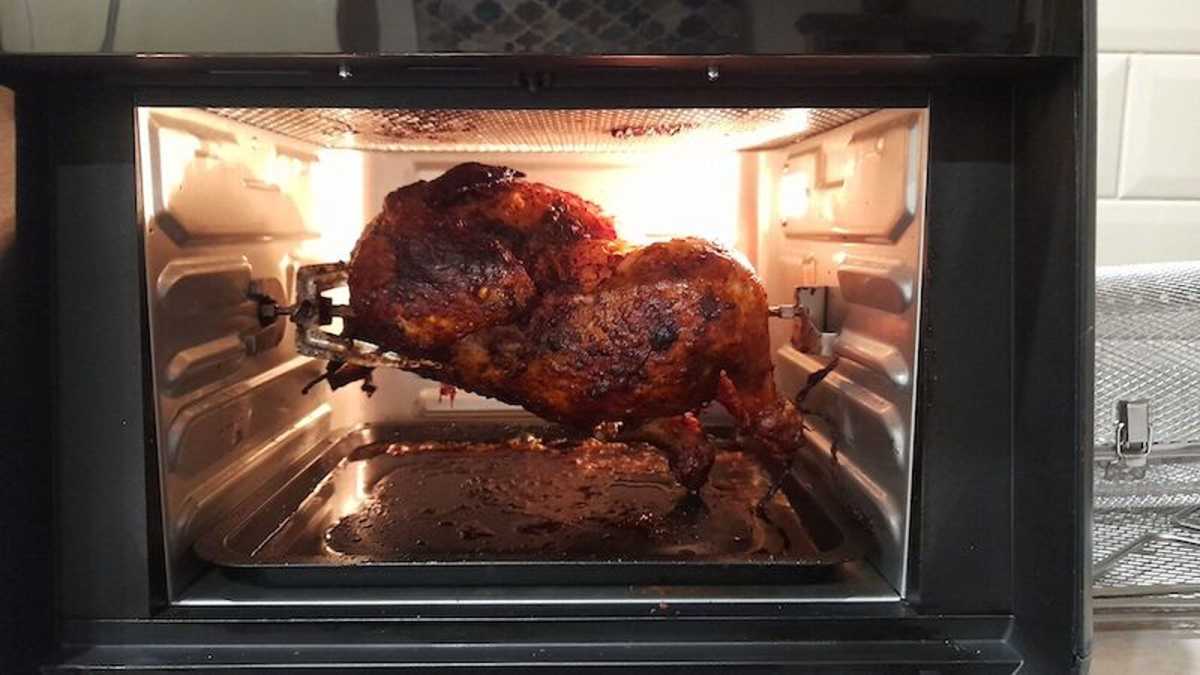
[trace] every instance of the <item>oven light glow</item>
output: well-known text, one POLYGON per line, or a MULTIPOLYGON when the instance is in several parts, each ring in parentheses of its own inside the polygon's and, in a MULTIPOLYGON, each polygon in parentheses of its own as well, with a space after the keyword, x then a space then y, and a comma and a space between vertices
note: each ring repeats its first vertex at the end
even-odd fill
POLYGON ((809 176, 804 172, 796 171, 784 174, 780 182, 778 206, 780 215, 783 219, 797 219, 802 218, 808 213, 809 205, 809 187, 810 183, 809 176))
MULTIPOLYGON (((528 179, 571 191, 598 205, 614 220, 618 235, 624 240, 640 245, 673 238, 693 236, 712 240, 734 249, 745 247, 739 227, 739 203, 740 159, 737 153, 715 149, 711 144, 698 144, 670 152, 557 158, 550 157, 477 156, 480 160, 517 167, 526 173, 528 179)), ((418 172, 417 178, 435 178, 449 166, 430 166, 427 173, 418 172)))
POLYGON ((303 241, 300 246, 300 255, 310 262, 347 260, 366 222, 367 218, 361 196, 365 179, 363 154, 353 151, 330 149, 324 149, 318 152, 320 160, 312 166, 312 184, 318 188, 313 191, 314 219, 320 229, 320 238, 303 241))
POLYGON ((812 127, 812 117, 811 110, 806 108, 792 108, 783 110, 779 120, 772 124, 764 125, 751 143, 744 143, 742 147, 762 143, 770 143, 781 138, 803 134, 812 127))
POLYGON ((618 234, 628 241, 638 244, 690 236, 705 238, 733 248, 737 248, 737 157, 732 153, 698 152, 672 153, 644 159, 636 166, 617 174, 610 195, 599 195, 597 200, 614 217, 618 234))

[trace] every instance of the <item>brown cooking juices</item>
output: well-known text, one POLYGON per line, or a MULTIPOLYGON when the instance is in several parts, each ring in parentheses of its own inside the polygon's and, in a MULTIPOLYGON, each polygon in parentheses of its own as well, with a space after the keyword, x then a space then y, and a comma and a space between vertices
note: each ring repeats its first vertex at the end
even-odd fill
POLYGON ((817 549, 799 516, 781 493, 759 506, 770 485, 769 477, 754 459, 741 452, 721 452, 710 480, 697 498, 678 485, 661 456, 647 445, 572 439, 544 441, 529 434, 504 442, 375 443, 360 448, 348 456, 329 479, 338 481, 338 473, 353 475, 359 502, 349 506, 324 534, 326 553, 377 561, 542 560, 782 560, 811 555, 817 549))

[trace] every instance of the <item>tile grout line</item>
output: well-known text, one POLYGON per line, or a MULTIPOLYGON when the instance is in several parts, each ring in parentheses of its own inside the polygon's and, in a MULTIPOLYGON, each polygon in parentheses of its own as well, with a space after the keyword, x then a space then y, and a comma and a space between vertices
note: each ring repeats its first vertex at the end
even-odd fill
POLYGON ((1200 205, 1200 197, 1190 196, 1181 197, 1159 196, 1148 196, 1127 198, 1098 196, 1096 202, 1117 202, 1129 204, 1138 204, 1142 205, 1153 204, 1167 204, 1190 203, 1200 205))
POLYGON ((1125 54, 1125 61, 1123 65, 1122 100, 1118 126, 1119 130, 1117 142, 1116 167, 1116 184, 1114 194, 1116 199, 1122 199, 1125 195, 1125 148, 1128 134, 1127 125, 1129 117, 1133 64, 1135 53, 1125 54))

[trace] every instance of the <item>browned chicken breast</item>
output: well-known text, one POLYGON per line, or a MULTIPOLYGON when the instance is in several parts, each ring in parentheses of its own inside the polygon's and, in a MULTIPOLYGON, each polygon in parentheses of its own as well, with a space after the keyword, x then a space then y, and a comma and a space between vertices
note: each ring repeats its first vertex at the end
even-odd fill
POLYGON ((694 491, 705 483, 714 452, 691 413, 717 399, 733 414, 741 430, 786 455, 802 442, 802 421, 791 403, 778 397, 772 378, 765 292, 752 270, 717 245, 691 237, 637 247, 617 239, 611 220, 595 205, 571 193, 523 180, 520 171, 471 163, 456 166, 435 180, 414 182, 387 195, 383 211, 369 224, 353 252, 349 276, 354 336, 392 350, 444 364, 436 376, 445 383, 524 407, 546 419, 584 428, 611 422, 624 422, 624 437, 652 442, 664 450, 679 481, 694 491))

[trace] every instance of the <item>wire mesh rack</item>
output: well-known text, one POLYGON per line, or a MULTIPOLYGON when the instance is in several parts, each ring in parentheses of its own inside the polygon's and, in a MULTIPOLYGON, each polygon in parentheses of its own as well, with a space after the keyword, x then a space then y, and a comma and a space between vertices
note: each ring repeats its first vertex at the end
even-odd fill
POLYGON ((1148 399, 1152 403, 1151 422, 1156 442, 1178 444, 1200 443, 1200 262, 1103 267, 1097 273, 1096 302, 1095 440, 1098 445, 1112 442, 1116 400, 1148 399))
POLYGON ((1095 508, 1093 514, 1093 585, 1096 596, 1156 595, 1168 592, 1200 592, 1200 458, 1183 458, 1154 464, 1148 469, 1145 477, 1137 480, 1109 480, 1098 470, 1095 482, 1095 508))
POLYGON ((360 108, 215 108, 211 111, 236 121, 326 147, 379 151, 432 152, 635 152, 696 147, 733 150, 784 145, 836 127, 869 114, 875 109, 833 108, 663 108, 621 109, 382 109, 360 108))
POLYGON ((1133 597, 1200 600, 1200 451, 1191 448, 1200 447, 1200 263, 1174 263, 1103 268, 1097 273, 1096 318, 1095 439, 1098 455, 1094 483, 1093 535, 1093 593, 1098 598, 1133 597), (1148 400, 1153 441, 1144 477, 1114 469, 1105 452, 1113 449, 1117 400, 1148 400))

